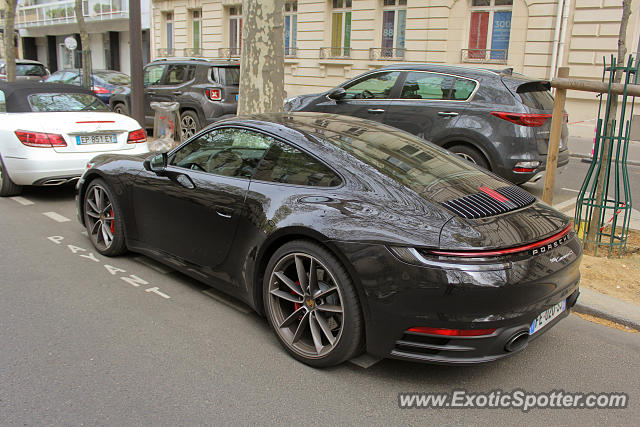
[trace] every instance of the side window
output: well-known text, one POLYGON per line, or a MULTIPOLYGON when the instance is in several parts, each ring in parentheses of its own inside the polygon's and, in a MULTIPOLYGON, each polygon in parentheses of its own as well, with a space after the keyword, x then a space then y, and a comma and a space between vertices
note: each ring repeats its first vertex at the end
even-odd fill
POLYGON ((389 95, 400 73, 399 71, 394 71, 392 72, 381 72, 365 78, 345 87, 346 93, 344 99, 368 99, 372 98, 381 99, 389 98, 389 95))
POLYGON ((252 179, 271 182, 276 182, 299 185, 323 187, 332 187, 340 184, 341 180, 337 175, 326 166, 317 160, 297 149, 287 144, 275 140, 263 160, 260 163, 256 172, 252 179))
POLYGON ((441 74, 422 72, 408 72, 407 76, 399 98, 406 99, 421 99, 442 100, 455 99, 452 95, 455 90, 454 87, 455 77, 441 74))
POLYGON ((474 91, 476 86, 476 82, 466 79, 457 78, 454 85, 453 91, 452 98, 456 100, 465 100, 469 98, 474 91))
POLYGON ((144 86, 156 85, 160 84, 160 81, 164 72, 166 65, 152 65, 144 68, 144 86))
POLYGON ((170 64, 167 69, 167 75, 166 80, 163 84, 172 85, 181 84, 190 80, 193 78, 193 67, 187 65, 181 64, 170 64))
POLYGON ((6 112, 6 102, 4 93, 1 89, 0 91, 0 112, 6 112))
POLYGON ((238 128, 225 128, 213 130, 192 141, 177 151, 170 163, 178 167, 191 169, 224 176, 250 178, 270 145, 274 142, 273 138, 254 131, 238 128))

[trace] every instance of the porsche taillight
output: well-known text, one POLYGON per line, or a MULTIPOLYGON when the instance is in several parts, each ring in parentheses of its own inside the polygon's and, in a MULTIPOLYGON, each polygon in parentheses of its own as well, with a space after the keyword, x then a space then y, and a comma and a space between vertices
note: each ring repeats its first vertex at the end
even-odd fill
POLYGON ((23 145, 31 147, 51 148, 52 147, 66 147, 67 144, 62 135, 57 134, 37 132, 21 130, 16 130, 15 133, 18 138, 23 145))

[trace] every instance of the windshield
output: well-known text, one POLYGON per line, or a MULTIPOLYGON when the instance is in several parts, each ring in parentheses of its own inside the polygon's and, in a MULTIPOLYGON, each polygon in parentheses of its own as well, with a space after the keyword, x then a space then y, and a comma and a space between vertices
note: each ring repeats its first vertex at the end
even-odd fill
POLYGON ((28 97, 29 103, 33 112, 59 112, 82 111, 109 111, 108 107, 93 95, 80 93, 46 93, 44 94, 33 94, 28 97))
POLYGON ((126 85, 130 84, 130 77, 124 73, 114 72, 95 72, 95 76, 105 81, 110 84, 117 85, 126 85))
POLYGON ((44 76, 47 74, 44 66, 37 64, 16 64, 16 76, 44 76))

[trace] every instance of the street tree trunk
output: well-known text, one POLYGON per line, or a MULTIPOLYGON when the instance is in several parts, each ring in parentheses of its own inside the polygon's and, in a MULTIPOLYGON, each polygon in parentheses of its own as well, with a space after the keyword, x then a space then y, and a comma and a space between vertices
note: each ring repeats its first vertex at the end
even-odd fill
POLYGON ((242 48, 241 53, 240 80, 238 110, 239 115, 267 112, 278 112, 283 110, 284 92, 284 0, 243 0, 243 7, 242 48))
MULTIPOLYGON (((596 184, 595 199, 596 205, 594 208, 585 241, 585 249, 590 250, 594 250, 597 244, 589 242, 595 242, 599 230, 602 225, 600 220, 602 213, 599 202, 603 196, 605 188, 608 183, 605 179, 605 173, 600 173, 596 184)), ((617 66, 622 66, 626 65, 626 55, 627 51, 626 46, 627 28, 631 11, 631 0, 623 0, 622 5, 622 14, 619 31, 617 59, 617 66)), ((603 137, 608 136, 615 120, 618 126, 624 126, 623 120, 616 120, 618 101, 619 95, 616 94, 606 101, 610 103, 609 116, 606 126, 607 132, 603 137)), ((607 138, 602 138, 602 151, 603 155, 601 161, 604 167, 610 163, 609 152, 612 141, 607 138)), ((618 71, 614 76, 614 83, 620 83, 624 73, 618 71)), ((611 231, 615 234, 615 229, 611 231)))
POLYGON ((17 0, 6 0, 5 20, 3 41, 4 43, 6 75, 7 81, 12 82, 16 80, 16 63, 15 65, 16 54, 14 41, 15 21, 15 16, 17 4, 17 0))
POLYGON ((82 0, 75 0, 75 15, 78 23, 82 49, 81 53, 82 55, 82 86, 89 88, 92 86, 90 73, 91 67, 90 60, 91 60, 89 55, 84 54, 89 51, 89 45, 88 34, 84 18, 82 4, 82 0))

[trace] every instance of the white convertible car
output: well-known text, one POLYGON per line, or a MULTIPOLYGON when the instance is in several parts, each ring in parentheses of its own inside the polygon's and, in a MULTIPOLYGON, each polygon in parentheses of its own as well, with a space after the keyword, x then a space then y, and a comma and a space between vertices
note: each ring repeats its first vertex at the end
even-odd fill
POLYGON ((99 154, 115 152, 130 154, 142 154, 148 151, 146 134, 137 121, 129 117, 111 112, 91 91, 71 85, 30 82, 0 82, 0 196, 13 196, 21 193, 23 185, 60 185, 77 179, 83 172, 90 159, 99 154))

